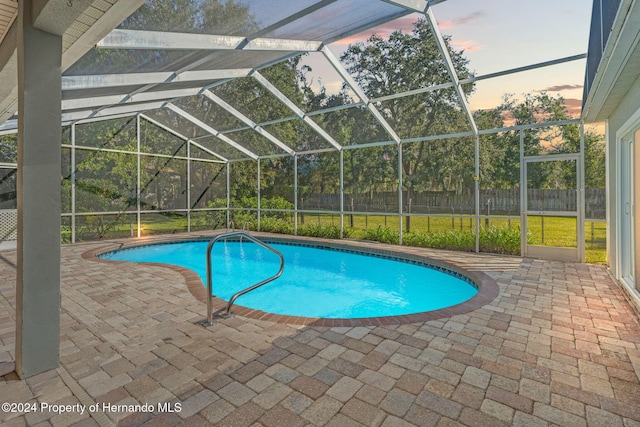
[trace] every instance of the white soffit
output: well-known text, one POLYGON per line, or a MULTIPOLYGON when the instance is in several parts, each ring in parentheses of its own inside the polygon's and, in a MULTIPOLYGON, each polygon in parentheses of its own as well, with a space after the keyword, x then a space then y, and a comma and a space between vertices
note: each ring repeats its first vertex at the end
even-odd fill
POLYGON ((18 4, 17 0, 0 0, 0 44, 1 44, 13 22, 14 22, 17 16, 18 10, 18 4))

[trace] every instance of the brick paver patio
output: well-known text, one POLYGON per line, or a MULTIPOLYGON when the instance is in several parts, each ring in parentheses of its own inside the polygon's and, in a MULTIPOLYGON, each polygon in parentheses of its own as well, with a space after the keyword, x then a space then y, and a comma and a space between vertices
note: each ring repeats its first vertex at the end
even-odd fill
POLYGON ((381 326, 327 326, 287 324, 238 315, 206 329, 197 323, 205 319, 206 307, 187 289, 185 277, 177 271, 157 266, 99 262, 82 258, 87 251, 112 245, 114 241, 63 246, 62 256, 61 367, 21 382, 12 370, 15 339, 15 251, 0 252, 0 401, 18 404, 31 403, 31 413, 0 411, 0 423, 9 426, 207 425, 226 426, 466 426, 585 426, 640 427, 640 328, 638 318, 602 266, 408 248, 402 249, 489 274, 499 285, 499 295, 490 303, 466 313, 421 322, 381 326))

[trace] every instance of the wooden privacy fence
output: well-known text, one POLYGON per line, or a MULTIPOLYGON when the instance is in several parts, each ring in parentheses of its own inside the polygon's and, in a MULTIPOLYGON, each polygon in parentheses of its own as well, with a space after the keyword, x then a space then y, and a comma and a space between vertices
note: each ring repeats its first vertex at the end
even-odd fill
MULTIPOLYGON (((403 192, 403 213, 436 214, 475 214, 475 197, 472 189, 461 193, 442 191, 430 191, 415 193, 410 196, 403 192)), ((398 213, 398 194, 394 192, 373 192, 375 193, 344 194, 344 211, 383 213, 398 213)), ((480 208, 481 214, 504 215, 520 215, 520 188, 506 189, 480 190, 480 208)), ((533 189, 528 191, 529 210, 562 211, 573 211, 577 210, 576 190, 533 189)), ((337 211, 340 209, 340 194, 328 193, 309 194, 301 198, 298 209, 317 209, 337 211)), ((606 210, 605 189, 585 189, 585 201, 586 219, 604 219, 606 210)))

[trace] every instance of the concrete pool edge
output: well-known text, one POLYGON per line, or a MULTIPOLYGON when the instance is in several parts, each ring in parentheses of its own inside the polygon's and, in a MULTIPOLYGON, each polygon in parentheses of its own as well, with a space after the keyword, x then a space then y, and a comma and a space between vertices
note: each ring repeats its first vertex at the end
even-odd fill
MULTIPOLYGON (((255 233, 256 237, 268 242, 301 244, 328 249, 346 250, 366 254, 372 254, 411 260, 446 269, 468 278, 478 287, 478 293, 467 301, 448 307, 436 310, 403 315, 360 318, 320 318, 282 315, 269 313, 235 304, 232 311, 235 315, 248 318, 302 326, 350 327, 359 326, 382 326, 425 322, 467 313, 487 305, 497 297, 499 288, 495 280, 483 272, 470 270, 456 263, 409 252, 407 246, 395 246, 369 242, 346 240, 336 240, 295 236, 288 236, 263 233, 255 233)), ((142 241, 120 241, 84 252, 82 258, 90 261, 111 263, 116 262, 131 264, 126 261, 115 261, 100 259, 97 255, 116 250, 150 245, 209 239, 220 233, 212 233, 177 237, 160 236, 142 241)), ((188 290, 200 302, 207 304, 207 295, 206 288, 198 274, 187 268, 161 263, 142 263, 148 266, 155 266, 170 269, 182 275, 188 290)), ((226 307, 226 302, 214 296, 212 299, 214 311, 219 311, 226 307)))

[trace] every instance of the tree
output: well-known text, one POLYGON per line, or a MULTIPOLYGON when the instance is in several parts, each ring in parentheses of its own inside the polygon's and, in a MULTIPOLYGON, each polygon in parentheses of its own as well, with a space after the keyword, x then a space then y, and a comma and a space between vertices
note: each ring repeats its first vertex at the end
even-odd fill
MULTIPOLYGON (((445 63, 429 25, 423 18, 414 22, 414 29, 410 34, 399 31, 393 32, 387 40, 375 34, 365 42, 350 45, 340 58, 370 99, 421 88, 450 83, 450 78, 445 63)), ((469 130, 470 126, 462 109, 459 97, 452 87, 428 91, 418 94, 382 102, 378 105, 388 123, 402 139, 419 138, 434 135, 444 135, 469 130)), ((458 191, 473 180, 472 168, 461 167, 460 159, 468 159, 472 154, 465 148, 463 153, 457 153, 464 144, 452 145, 452 141, 443 140, 436 142, 418 142, 403 146, 403 183, 407 193, 405 198, 409 203, 415 192, 433 189, 458 191)), ((464 79, 474 75, 467 67, 468 61, 461 51, 453 50, 449 44, 450 37, 444 37, 445 43, 458 77, 464 79)), ((468 85, 465 89, 468 95, 474 89, 468 85)), ((366 167, 372 167, 370 162, 366 167)))
POLYGON ((17 134, 10 134, 6 135, 0 135, 0 163, 17 163, 17 134))
MULTIPOLYGON (((351 45, 342 56, 349 70, 370 98, 374 98, 420 88, 438 85, 451 82, 443 59, 427 22, 421 19, 414 23, 413 33, 409 34, 399 31, 393 32, 386 40, 375 34, 365 42, 351 45)), ((469 125, 461 110, 460 101, 453 87, 390 100, 379 104, 386 119, 399 136, 404 139, 415 138, 459 132, 463 128, 468 131, 469 125)), ((409 196, 419 183, 434 179, 435 174, 439 176, 440 186, 454 177, 445 171, 448 165, 438 162, 443 167, 438 171, 424 167, 428 157, 435 155, 434 151, 442 148, 431 142, 421 142, 413 145, 403 153, 403 168, 405 185, 409 196)), ((455 51, 449 45, 449 37, 444 38, 457 75, 461 79, 472 77, 472 73, 467 67, 468 62, 461 51, 455 51)), ((472 87, 467 87, 467 94, 472 91, 472 87)), ((443 152, 443 159, 448 156, 443 152)))
MULTIPOLYGON (((511 94, 504 94, 502 103, 496 109, 475 111, 474 117, 480 128, 496 128, 567 120, 571 118, 566 108, 564 99, 560 96, 553 96, 543 92, 524 94, 523 99, 519 101, 511 94)), ((481 157, 483 152, 490 153, 485 162, 481 161, 481 182, 484 188, 517 188, 520 182, 520 139, 519 132, 510 131, 482 137, 481 157)), ((560 126, 543 126, 524 130, 523 148, 526 156, 547 154, 578 153, 580 149, 579 123, 560 126)), ((592 129, 585 129, 585 184, 587 188, 604 188, 604 138, 592 129)), ((542 163, 531 166, 535 171, 529 174, 530 185, 536 188, 576 188, 576 167, 566 163, 558 170, 558 163, 542 163)))

